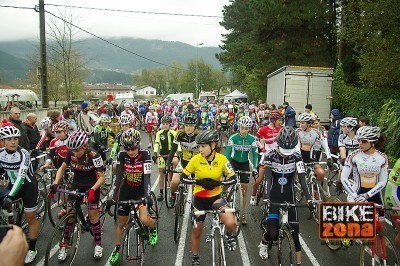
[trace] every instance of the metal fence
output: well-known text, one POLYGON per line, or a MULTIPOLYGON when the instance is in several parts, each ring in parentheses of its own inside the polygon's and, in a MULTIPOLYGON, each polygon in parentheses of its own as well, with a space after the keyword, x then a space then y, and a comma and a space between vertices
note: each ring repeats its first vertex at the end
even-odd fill
MULTIPOLYGON (((62 111, 62 109, 58 107, 54 108, 43 108, 35 109, 21 110, 21 114, 20 119, 23 121, 25 121, 27 114, 31 113, 35 113, 36 114, 38 119, 38 123, 45 117, 47 116, 48 111, 62 111)), ((1 111, 0 114, 0 123, 4 118, 8 119, 10 114, 10 111, 1 111)))

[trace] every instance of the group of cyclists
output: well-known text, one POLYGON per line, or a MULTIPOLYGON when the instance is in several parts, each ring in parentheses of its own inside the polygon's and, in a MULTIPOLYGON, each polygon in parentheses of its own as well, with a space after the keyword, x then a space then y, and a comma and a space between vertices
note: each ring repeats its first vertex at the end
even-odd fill
MULTIPOLYGON (((94 128, 91 136, 79 129, 71 131, 66 121, 54 123, 46 117, 41 122, 43 134, 51 138, 48 145, 49 152, 44 165, 36 171, 42 171, 47 168, 58 168, 55 180, 49 189, 49 196, 53 198, 68 166, 74 172, 71 190, 87 193, 88 215, 95 242, 94 255, 95 260, 102 258, 103 250, 98 208, 101 185, 106 182, 105 169, 108 164, 116 175, 106 206, 111 206, 122 200, 136 200, 144 198, 146 203, 138 206, 139 220, 150 229, 149 244, 155 246, 159 239, 154 219, 148 213, 148 207, 154 204, 150 196, 152 167, 157 164, 159 178, 158 184, 159 190, 158 201, 170 200, 173 205, 179 184, 195 180, 192 203, 193 210, 228 209, 228 204, 222 194, 224 190, 219 181, 228 180, 227 184, 241 183, 243 196, 246 200, 250 182, 252 188, 249 202, 253 207, 256 203, 255 194, 260 184, 264 180, 265 191, 264 200, 268 203, 295 203, 295 182, 299 182, 311 211, 315 210, 305 179, 305 163, 315 162, 314 172, 318 182, 323 182, 327 171, 317 163, 326 158, 328 168, 332 169, 334 161, 328 146, 326 133, 317 116, 306 111, 298 116, 299 128, 282 125, 283 111, 265 104, 229 103, 216 102, 199 104, 173 101, 147 106, 146 113, 138 103, 124 103, 124 110, 118 118, 119 129, 116 133, 111 127, 112 117, 104 113, 92 120, 94 128), (170 181, 172 197, 168 199, 164 198, 165 169, 174 169, 175 173, 170 181), (147 131, 150 143, 146 150, 141 144, 147 131), (112 147, 108 150, 109 138, 113 139, 112 147)), ((339 151, 337 163, 343 164, 340 180, 350 202, 371 202, 393 206, 400 206, 400 160, 396 163, 389 176, 388 169, 388 158, 380 150, 383 138, 378 127, 370 126, 359 127, 357 118, 347 117, 340 121, 339 151)), ((0 128, 0 138, 5 146, 0 151, 0 169, 10 181, 6 192, 1 191, 3 195, 3 209, 10 209, 13 200, 23 198, 25 216, 29 226, 29 250, 24 263, 32 263, 37 255, 36 243, 39 227, 35 214, 38 202, 38 186, 28 151, 18 146, 20 131, 11 124, 0 128)), ((271 206, 267 215, 262 218, 262 231, 258 254, 264 260, 269 258, 270 243, 277 239, 279 224, 279 207, 271 206)), ((110 259, 111 265, 117 265, 120 259, 121 236, 130 212, 129 207, 119 206, 115 239, 115 248, 110 259)), ((191 235, 192 265, 200 265, 199 249, 205 215, 195 216, 196 225, 191 235)), ((225 225, 228 250, 236 250, 237 241, 235 217, 233 213, 220 213, 220 220, 225 225)), ((291 208, 288 213, 297 255, 297 264, 301 265, 301 247, 299 239, 299 220, 296 208, 291 208)), ((58 258, 61 263, 68 255, 67 246, 71 221, 64 227, 64 237, 59 246, 58 258)), ((392 212, 392 221, 400 232, 400 212, 392 212)), ((70 196, 58 217, 65 215, 71 209, 70 196)), ((240 221, 244 226, 248 222, 243 211, 240 221)), ((395 239, 400 251, 400 234, 395 239)))

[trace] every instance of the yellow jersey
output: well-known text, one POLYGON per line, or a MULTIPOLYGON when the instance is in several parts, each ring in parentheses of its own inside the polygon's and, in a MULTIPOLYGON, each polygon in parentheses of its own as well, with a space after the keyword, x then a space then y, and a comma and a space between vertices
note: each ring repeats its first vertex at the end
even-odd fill
MULTIPOLYGON (((235 173, 229 161, 224 155, 219 153, 215 153, 215 156, 212 162, 208 162, 207 159, 200 154, 195 155, 189 162, 187 166, 184 168, 183 173, 187 175, 193 174, 196 180, 207 178, 213 179, 217 181, 222 181, 224 173, 226 177, 229 178, 235 175, 235 173)), ((201 197, 206 198, 216 196, 222 193, 222 186, 215 187, 213 190, 207 190, 199 185, 195 185, 193 193, 196 197, 201 197)))

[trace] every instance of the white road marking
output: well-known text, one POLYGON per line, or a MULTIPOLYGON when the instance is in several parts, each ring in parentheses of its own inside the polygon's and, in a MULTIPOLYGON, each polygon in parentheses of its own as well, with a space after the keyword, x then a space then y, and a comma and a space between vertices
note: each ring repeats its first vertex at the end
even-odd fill
MULTIPOLYGON (((190 212, 190 201, 186 201, 184 217, 183 219, 180 238, 179 241, 177 253, 176 257, 175 266, 179 266, 183 265, 183 260, 185 248, 186 237, 187 233, 189 216, 190 212)), ((191 199, 192 197, 192 189, 190 185, 188 188, 188 192, 187 199, 191 199)))
POLYGON ((251 265, 245 241, 241 230, 238 236, 237 236, 240 252, 242 260, 242 265, 251 265))
POLYGON ((300 234, 299 233, 299 238, 302 248, 310 260, 310 261, 313 266, 320 266, 316 258, 311 251, 300 234))

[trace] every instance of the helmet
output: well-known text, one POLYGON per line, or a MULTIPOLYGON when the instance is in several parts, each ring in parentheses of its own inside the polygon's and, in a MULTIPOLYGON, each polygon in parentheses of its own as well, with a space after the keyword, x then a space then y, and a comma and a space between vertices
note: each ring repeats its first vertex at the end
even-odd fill
POLYGON ((42 119, 40 123, 41 130, 42 129, 48 129, 52 127, 52 120, 48 117, 46 117, 42 119))
POLYGON ((229 109, 233 109, 233 105, 231 104, 229 104, 228 107, 229 109))
POLYGON ((243 116, 238 120, 237 125, 239 126, 248 127, 248 128, 252 127, 253 124, 252 119, 248 116, 243 116))
POLYGON ((303 113, 298 116, 298 121, 301 122, 312 122, 314 120, 313 115, 312 115, 309 113, 303 113))
POLYGON ((250 105, 249 108, 250 109, 255 109, 255 106, 254 105, 250 105))
POLYGON ((152 105, 150 105, 148 109, 151 110, 155 110, 155 107, 152 105))
POLYGON ((80 148, 84 146, 88 141, 88 138, 85 132, 81 130, 76 130, 69 135, 67 143, 67 148, 71 150, 75 150, 80 148))
POLYGON ((99 119, 99 122, 102 123, 111 123, 111 120, 110 116, 109 116, 106 114, 102 114, 99 119))
POLYGON ((316 120, 320 121, 320 119, 316 114, 314 117, 314 120, 316 120))
POLYGON ((263 108, 261 107, 265 108, 267 106, 265 104, 261 103, 259 106, 259 108, 263 108))
POLYGON ((130 108, 130 103, 126 102, 124 105, 124 108, 130 108))
POLYGON ((277 143, 279 147, 279 151, 284 155, 290 155, 294 153, 296 149, 296 145, 298 144, 298 137, 297 133, 293 127, 289 126, 285 126, 283 127, 282 127, 278 134, 277 139, 277 143))
POLYGON ((359 128, 356 133, 356 136, 358 140, 371 140, 376 141, 379 139, 380 135, 380 128, 378 127, 368 126, 364 126, 360 128, 359 128))
POLYGON ((281 112, 277 111, 271 111, 269 116, 270 122, 274 122, 282 118, 282 116, 281 112))
POLYGON ((166 112, 172 112, 173 111, 173 107, 171 106, 167 106, 165 109, 166 112))
POLYGON ((53 124, 52 131, 67 131, 69 128, 69 126, 67 122, 65 121, 61 121, 57 122, 54 126, 53 124))
POLYGON ((182 123, 185 125, 196 125, 198 123, 197 118, 197 113, 191 112, 187 112, 189 113, 186 113, 182 119, 182 123))
POLYGON ((172 122, 172 118, 169 116, 166 115, 161 118, 161 123, 167 123, 171 124, 172 122))
POLYGON ((212 129, 208 130, 206 130, 201 132, 197 135, 195 140, 197 144, 208 144, 212 142, 218 142, 219 138, 219 135, 217 131, 212 129))
POLYGON ((204 103, 204 105, 203 103, 201 107, 204 108, 208 108, 208 104, 206 103, 204 103))
POLYGON ((128 114, 122 114, 119 118, 119 123, 122 124, 130 124, 131 122, 132 117, 128 114))
POLYGON ((20 130, 14 126, 5 126, 0 128, 0 139, 3 140, 7 138, 16 137, 20 137, 21 135, 20 130))
POLYGON ((99 118, 97 114, 93 112, 89 112, 88 114, 89 116, 89 123, 94 127, 98 124, 99 120, 99 118))
POLYGON ((121 138, 121 145, 125 148, 132 148, 140 146, 141 137, 140 132, 134 129, 130 128, 122 133, 121 138))
POLYGON ((227 110, 228 108, 224 105, 222 105, 220 109, 223 110, 227 110))
POLYGON ((346 117, 344 118, 340 121, 340 125, 342 126, 349 127, 353 128, 357 126, 358 123, 357 118, 350 117, 346 117))

